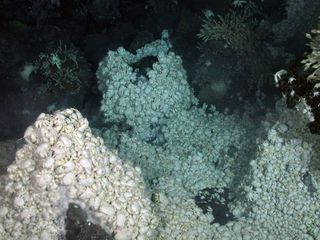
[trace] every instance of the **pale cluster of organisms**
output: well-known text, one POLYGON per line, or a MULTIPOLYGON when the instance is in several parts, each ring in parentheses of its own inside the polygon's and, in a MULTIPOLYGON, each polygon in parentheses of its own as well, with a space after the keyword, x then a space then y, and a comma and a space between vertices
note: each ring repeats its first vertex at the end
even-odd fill
POLYGON ((187 83, 181 60, 168 50, 169 44, 163 40, 158 40, 137 51, 135 56, 122 48, 108 54, 101 64, 97 73, 103 98, 101 110, 107 122, 120 123, 124 121, 133 128, 133 132, 129 132, 116 125, 101 134, 106 140, 93 136, 86 120, 77 110, 71 109, 56 112, 52 115, 41 114, 35 123, 26 130, 25 137, 27 144, 17 151, 15 161, 8 167, 8 174, 0 178, 0 234, 8 239, 26 239, 37 240, 52 239, 63 232, 63 220, 68 203, 75 202, 87 211, 92 221, 98 223, 109 233, 113 233, 117 240, 135 239, 184 240, 257 240, 277 239, 284 240, 304 239, 309 240, 320 239, 320 205, 319 136, 310 134, 306 126, 308 119, 303 112, 304 107, 302 103, 293 110, 288 110, 283 101, 279 101, 275 113, 269 113, 257 132, 266 134, 255 135, 252 125, 235 115, 220 114, 214 107, 205 106, 201 108, 192 104, 197 102, 187 83), (234 217, 225 224, 220 224, 214 215, 214 209, 208 208, 205 214, 195 201, 196 193, 207 188, 214 188, 218 191, 230 190, 230 199, 224 201, 234 217), (147 77, 137 75, 129 65, 143 56, 156 56, 157 60, 147 72, 147 77), (161 107, 174 95, 173 100, 165 107, 161 107), (156 91, 144 91, 152 86, 156 86, 156 91), (151 101, 141 102, 140 95, 151 101), (173 64, 168 72, 168 62, 173 64), (159 127, 155 133, 153 126, 159 127), (118 148, 116 153, 111 147, 118 148))
POLYGON ((172 117, 178 112, 188 108, 197 102, 186 80, 186 73, 182 66, 182 59, 169 50, 171 46, 164 31, 162 39, 152 42, 137 50, 135 54, 130 53, 123 48, 119 48, 115 51, 109 51, 105 58, 100 62, 97 72, 99 90, 103 93, 103 98, 101 104, 101 111, 103 114, 106 122, 124 122, 133 128, 133 134, 138 138, 144 140, 149 140, 155 137, 160 128, 168 118, 172 117), (138 68, 132 67, 142 61, 150 61, 150 66, 146 66, 145 74, 138 73, 138 68), (153 59, 157 59, 153 64, 153 59))
MULTIPOLYGON (((316 219, 320 216, 318 210, 320 206, 318 190, 319 174, 316 170, 318 151, 318 137, 311 134, 305 126, 306 118, 301 111, 287 110, 284 104, 280 101, 277 108, 277 113, 266 119, 264 123, 266 136, 260 136, 256 137, 251 124, 247 122, 250 127, 246 128, 239 117, 221 114, 212 107, 200 108, 196 106, 185 109, 181 109, 175 114, 169 117, 157 136, 164 141, 154 141, 161 144, 154 144, 126 133, 122 132, 116 142, 121 157, 130 159, 136 165, 141 167, 143 176, 146 182, 152 182, 149 187, 156 198, 155 203, 160 223, 158 230, 160 239, 217 239, 222 240, 237 239, 319 239, 319 229, 316 219), (195 193, 202 189, 211 187, 231 189, 233 200, 227 205, 235 218, 224 225, 218 224, 210 213, 203 214, 194 201, 195 193)), ((109 96, 104 95, 106 102, 109 96)), ((119 55, 119 51, 112 54, 119 55)), ((107 113, 112 116, 112 111, 107 113)))
POLYGON ((52 114, 41 114, 33 125, 27 128, 24 138, 27 142, 22 148, 17 151, 15 161, 8 167, 8 174, 4 176, 1 182, 0 211, 0 234, 5 239, 13 239, 48 240, 55 239, 64 234, 64 224, 65 216, 69 203, 75 203, 82 207, 88 214, 92 223, 99 224, 105 231, 119 240, 132 239, 153 239, 155 235, 155 229, 157 225, 157 219, 152 213, 149 198, 145 195, 144 184, 140 176, 140 169, 133 167, 130 163, 120 160, 117 155, 106 148, 101 138, 93 136, 87 122, 76 109, 68 109, 52 114))

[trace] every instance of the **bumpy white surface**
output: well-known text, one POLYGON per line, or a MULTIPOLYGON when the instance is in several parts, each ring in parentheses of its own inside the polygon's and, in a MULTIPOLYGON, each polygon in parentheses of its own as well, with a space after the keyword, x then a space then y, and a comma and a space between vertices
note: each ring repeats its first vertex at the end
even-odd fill
POLYGON ((180 111, 174 117, 169 119, 168 123, 162 129, 165 144, 161 146, 156 146, 122 134, 119 143, 119 155, 124 158, 128 158, 141 168, 145 180, 151 180, 160 177, 171 177, 176 183, 176 187, 182 187, 190 193, 194 194, 207 187, 226 187, 233 179, 235 175, 233 172, 236 165, 236 159, 241 162, 243 157, 242 153, 249 149, 249 140, 246 136, 246 131, 240 122, 242 121, 233 116, 225 116, 212 109, 210 114, 206 113, 204 108, 193 108, 188 111, 180 111))
MULTIPOLYGON (((263 141, 259 140, 256 158, 251 160, 247 174, 238 179, 241 181, 234 203, 229 204, 236 219, 223 226, 216 223, 210 226, 213 217, 209 214, 204 215, 194 202, 192 192, 207 186, 222 186, 217 179, 221 178, 225 175, 232 179, 236 172, 225 172, 221 169, 210 167, 201 154, 191 154, 194 150, 188 149, 188 147, 197 145, 189 145, 188 136, 197 136, 196 132, 189 127, 168 139, 177 141, 181 138, 181 144, 186 148, 186 153, 179 155, 170 155, 174 151, 160 150, 149 144, 127 139, 127 154, 132 155, 136 163, 147 169, 146 179, 151 179, 154 175, 158 180, 153 189, 160 222, 159 229, 159 239, 190 239, 249 240, 260 239, 258 240, 275 239, 287 240, 300 239, 320 239, 320 230, 318 222, 320 214, 320 175, 319 170, 320 136, 310 134, 306 126, 308 120, 304 113, 286 109, 284 102, 277 105, 277 112, 264 123, 268 135, 263 141), (147 161, 152 162, 156 171, 152 170, 152 165, 147 166, 147 161), (160 170, 166 166, 168 171, 160 170), (189 157, 183 157, 189 152, 189 157), (161 178, 162 172, 166 172, 161 178), (189 130, 191 135, 187 134, 189 130)), ((232 122, 228 121, 224 127, 216 122, 216 126, 226 129, 232 122)), ((223 144, 223 140, 217 131, 217 143, 223 144)), ((202 123, 196 122, 200 132, 202 123)), ((230 181, 223 181, 227 188, 230 181)), ((231 169, 235 171, 243 171, 240 169, 231 169)), ((171 144, 178 147, 177 142, 171 144)), ((188 118, 192 123, 192 117, 188 118)))
POLYGON ((219 167, 226 166, 231 158, 231 162, 238 157, 238 153, 248 148, 247 144, 246 133, 243 122, 240 118, 230 115, 225 115, 218 112, 214 107, 208 108, 205 106, 201 108, 192 108, 187 111, 181 111, 174 116, 162 129, 165 141, 165 148, 171 152, 179 155, 185 158, 198 153, 202 154, 204 160, 212 165, 215 164, 219 167))
POLYGON ((320 227, 319 223, 320 211, 320 181, 319 162, 320 136, 310 134, 306 124, 309 120, 300 112, 286 109, 284 102, 278 103, 278 120, 274 123, 270 122, 266 122, 266 128, 268 132, 267 139, 260 144, 256 159, 250 161, 250 173, 243 181, 239 193, 243 198, 239 198, 237 204, 233 206, 233 213, 243 221, 234 224, 241 224, 241 226, 250 226, 254 228, 246 234, 246 239, 281 239, 285 240, 300 239, 320 239, 320 227))
POLYGON ((101 106, 101 110, 105 118, 105 122, 112 122, 119 123, 124 122, 133 128, 133 132, 139 139, 148 140, 155 137, 157 131, 167 118, 171 117, 177 112, 188 108, 191 104, 197 102, 186 80, 186 73, 182 66, 182 60, 172 52, 168 52, 171 46, 166 39, 161 39, 146 45, 133 54, 120 47, 117 51, 109 51, 106 57, 100 63, 96 74, 99 80, 98 85, 103 94, 103 98, 101 106), (148 57, 154 57, 157 61, 148 69, 146 69, 146 74, 140 74, 133 66, 148 57))
MULTIPOLYGON (((100 69, 100 89, 105 90, 102 111, 108 113, 109 121, 120 122, 124 120, 135 129, 137 135, 113 134, 115 139, 108 142, 119 149, 119 154, 129 159, 136 165, 141 167, 144 178, 148 182, 160 223, 158 228, 159 238, 165 240, 170 239, 189 240, 193 239, 210 240, 214 239, 225 240, 269 240, 320 239, 319 223, 320 211, 320 176, 319 172, 320 160, 320 137, 310 134, 306 126, 307 118, 301 113, 288 110, 284 104, 279 104, 277 113, 265 123, 266 137, 257 139, 257 151, 254 156, 249 154, 252 147, 250 138, 256 136, 248 136, 246 129, 242 127, 240 119, 218 113, 213 109, 190 107, 186 109, 185 98, 175 100, 180 108, 170 108, 172 114, 165 115, 161 108, 154 108, 156 102, 166 103, 168 99, 159 97, 159 93, 163 94, 167 88, 175 88, 175 82, 162 82, 166 86, 156 90, 151 101, 139 102, 136 93, 132 94, 126 87, 131 86, 135 88, 137 77, 129 66, 128 60, 136 57, 119 48, 117 53, 112 52, 105 58, 109 61, 115 59, 114 68, 108 68, 107 60, 101 63, 104 67, 100 69), (223 226, 217 223, 210 225, 213 218, 210 214, 204 215, 194 202, 195 193, 206 187, 219 188, 223 187, 231 189, 233 200, 229 205, 236 218, 223 226), (152 124, 162 125, 158 132, 157 141, 147 143, 152 124), (114 70, 120 64, 125 64, 118 72, 114 70), (101 80, 110 78, 110 82, 101 80), (112 73, 116 78, 107 75, 112 73), (108 106, 108 99, 112 104, 108 106), (133 103, 140 103, 136 107, 133 103), (119 103, 120 107, 114 104, 119 103)), ((181 68, 180 64, 170 66, 154 64, 152 72, 157 68, 157 74, 164 77, 163 81, 171 70, 181 68)), ((150 79, 137 84, 137 88, 149 87, 150 79)), ((119 133, 122 129, 114 129, 108 132, 119 133)), ((149 50, 158 49, 154 46, 146 45, 149 50)), ((161 40, 152 44, 161 46, 161 40)), ((141 75, 139 80, 145 80, 141 75)))
POLYGON ((202 239, 200 240, 212 239, 213 231, 212 225, 209 224, 213 221, 213 217, 211 213, 203 214, 202 210, 196 205, 194 199, 190 198, 189 193, 175 183, 173 179, 167 178, 160 178, 157 188, 157 192, 155 195, 155 203, 158 208, 158 216, 160 220, 159 229, 159 235, 158 239, 165 240, 174 239, 185 240, 202 239))
POLYGON ((153 239, 157 221, 151 212, 150 201, 144 195, 144 185, 140 177, 140 170, 122 161, 105 147, 101 138, 97 138, 93 136, 87 122, 76 109, 68 109, 64 111, 57 112, 53 115, 41 114, 35 123, 26 130, 25 137, 27 142, 16 154, 16 159, 8 169, 8 175, 2 177, 0 186, 1 190, 0 203, 0 231, 1 239, 19 239, 46 240, 57 239, 63 232, 65 212, 70 202, 74 202, 81 205, 87 211, 92 220, 98 222, 108 233, 115 232, 115 239, 153 239))

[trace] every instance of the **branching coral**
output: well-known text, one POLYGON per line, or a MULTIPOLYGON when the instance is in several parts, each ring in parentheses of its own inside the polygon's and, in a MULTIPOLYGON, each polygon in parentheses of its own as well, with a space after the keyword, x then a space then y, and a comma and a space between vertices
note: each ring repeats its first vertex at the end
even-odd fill
POLYGON ((34 68, 31 74, 31 79, 40 83, 40 87, 36 95, 40 96, 44 94, 55 95, 62 91, 68 94, 74 94, 79 93, 80 90, 87 86, 87 82, 90 74, 89 66, 86 60, 81 55, 78 50, 73 47, 68 47, 65 45, 60 44, 60 46, 50 53, 41 53, 37 58, 32 64, 34 68))
POLYGON ((246 14, 238 14, 233 11, 224 16, 218 15, 217 18, 210 16, 204 16, 202 27, 198 35, 203 41, 207 42, 211 40, 221 40, 225 41, 227 47, 229 47, 238 53, 241 54, 252 51, 254 45, 255 47, 256 36, 253 30, 258 23, 253 19, 249 19, 249 16, 246 14))
POLYGON ((320 81, 320 23, 318 29, 314 29, 310 32, 314 35, 309 34, 305 35, 310 39, 310 41, 309 45, 311 49, 311 53, 307 54, 305 59, 301 62, 304 64, 304 68, 306 71, 310 71, 310 73, 307 78, 307 80, 311 81, 316 82, 320 81))
MULTIPOLYGON (((232 80, 236 78, 237 83, 232 81, 231 85, 240 84, 248 86, 240 94, 249 98, 253 95, 252 90, 262 89, 262 86, 266 86, 270 84, 271 63, 274 62, 276 57, 272 53, 272 48, 266 43, 266 28, 258 18, 261 14, 257 6, 253 2, 248 2, 242 8, 238 7, 223 16, 219 15, 215 16, 206 12, 203 20, 203 24, 198 35, 203 42, 200 46, 201 61, 210 68, 216 68, 220 73, 216 74, 215 78, 219 78, 219 76, 223 75, 232 80)), ((209 87, 205 85, 206 91, 200 91, 209 96, 211 94, 207 94, 209 87)), ((197 77, 200 85, 202 80, 197 77)), ((209 77, 209 82, 213 81, 209 77)), ((227 93, 226 96, 231 95, 227 93)))

